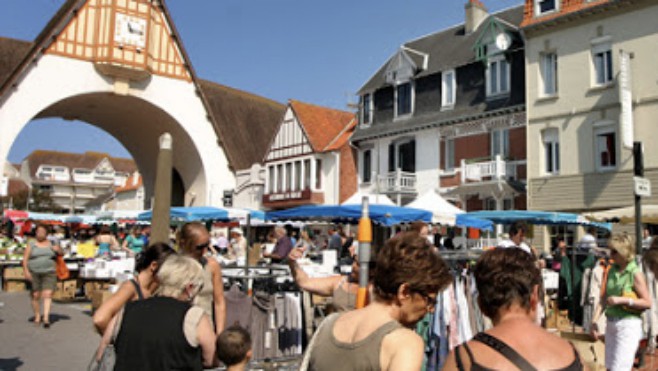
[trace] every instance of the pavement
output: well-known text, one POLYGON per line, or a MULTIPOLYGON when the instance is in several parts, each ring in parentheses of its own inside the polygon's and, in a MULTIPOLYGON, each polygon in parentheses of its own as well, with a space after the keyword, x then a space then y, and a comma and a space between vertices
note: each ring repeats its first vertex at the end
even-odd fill
POLYGON ((100 341, 100 336, 94 332, 90 311, 91 307, 90 302, 64 303, 53 302, 51 312, 51 327, 46 329, 31 322, 33 318, 28 292, 18 292, 12 293, 0 292, 0 371, 19 370, 86 370, 90 360, 100 341))

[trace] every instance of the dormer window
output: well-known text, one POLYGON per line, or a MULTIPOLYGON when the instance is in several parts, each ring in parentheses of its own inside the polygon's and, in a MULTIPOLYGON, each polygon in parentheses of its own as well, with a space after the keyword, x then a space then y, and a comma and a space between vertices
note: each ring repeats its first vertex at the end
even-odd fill
POLYGON ((370 94, 365 94, 362 98, 362 124, 364 125, 368 125, 371 123, 372 117, 372 95, 370 94))
POLYGON ((413 89, 412 82, 407 82, 397 85, 395 88, 395 117, 397 118, 409 115, 413 112, 413 89))
POLYGON ((559 6, 559 1, 557 0, 535 0, 535 16, 539 16, 557 11, 559 6))

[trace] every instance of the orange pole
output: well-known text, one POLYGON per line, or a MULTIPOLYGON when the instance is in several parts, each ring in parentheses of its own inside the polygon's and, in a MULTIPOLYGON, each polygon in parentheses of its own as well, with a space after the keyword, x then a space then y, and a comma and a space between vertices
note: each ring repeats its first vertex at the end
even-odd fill
POLYGON ((359 265, 359 288, 357 294, 356 308, 359 309, 364 307, 367 305, 369 268, 369 264, 371 257, 372 227, 371 221, 369 217, 369 211, 368 198, 363 196, 362 205, 362 215, 359 221, 358 230, 358 235, 359 247, 358 251, 359 265))

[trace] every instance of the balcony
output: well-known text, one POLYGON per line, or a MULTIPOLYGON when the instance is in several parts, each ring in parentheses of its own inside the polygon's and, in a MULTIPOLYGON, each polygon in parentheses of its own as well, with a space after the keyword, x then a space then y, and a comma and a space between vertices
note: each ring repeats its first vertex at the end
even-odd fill
POLYGON ((461 160, 461 180, 462 184, 468 182, 479 182, 486 180, 510 179, 515 180, 517 179, 517 166, 526 162, 524 161, 513 161, 507 162, 501 159, 500 155, 497 155, 493 161, 489 161, 466 164, 465 160, 461 160))
POLYGON ((396 171, 377 176, 377 181, 378 191, 382 193, 417 194, 416 183, 416 173, 404 172, 398 169, 396 171))

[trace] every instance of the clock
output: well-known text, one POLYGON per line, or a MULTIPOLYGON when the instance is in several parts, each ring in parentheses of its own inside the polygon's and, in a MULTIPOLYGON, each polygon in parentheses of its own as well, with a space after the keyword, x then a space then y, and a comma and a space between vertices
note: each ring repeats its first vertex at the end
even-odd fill
POLYGON ((141 49, 145 48, 146 43, 147 19, 135 16, 131 16, 121 13, 116 13, 115 18, 115 26, 114 41, 121 46, 133 46, 141 49))
POLYGON ((503 51, 507 50, 510 46, 511 44, 511 40, 510 36, 506 33, 502 32, 496 36, 495 40, 495 44, 498 49, 502 51, 503 51))

